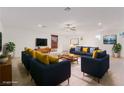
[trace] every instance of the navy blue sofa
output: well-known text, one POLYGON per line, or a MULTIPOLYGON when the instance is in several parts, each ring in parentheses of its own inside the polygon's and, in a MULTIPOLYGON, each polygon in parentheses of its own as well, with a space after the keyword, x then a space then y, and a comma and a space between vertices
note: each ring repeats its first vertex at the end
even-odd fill
POLYGON ((105 52, 100 58, 100 56, 96 58, 94 58, 86 56, 82 56, 81 59, 81 71, 90 75, 91 75, 100 79, 101 78, 104 76, 105 72, 107 72, 109 68, 109 56, 107 53, 105 56, 105 52))
POLYGON ((77 46, 76 48, 72 48, 70 49, 70 53, 82 56, 84 55, 88 56, 92 56, 93 50, 100 49, 98 47, 94 47, 82 46, 77 46), (82 48, 88 48, 88 52, 87 53, 83 53, 82 50, 82 48), (93 49, 92 51, 90 50, 93 49))
POLYGON ((68 79, 68 83, 69 83, 69 79, 71 75, 71 65, 70 61, 66 60, 55 64, 48 64, 50 65, 43 64, 36 59, 32 58, 30 55, 23 51, 22 54, 22 62, 25 66, 26 68, 30 73, 32 77, 36 84, 36 85, 43 86, 51 86, 58 85, 64 81, 68 79))

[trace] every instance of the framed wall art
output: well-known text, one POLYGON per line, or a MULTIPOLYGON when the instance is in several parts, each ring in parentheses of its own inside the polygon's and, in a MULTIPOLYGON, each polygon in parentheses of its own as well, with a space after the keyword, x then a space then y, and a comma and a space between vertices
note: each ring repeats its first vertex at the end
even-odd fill
POLYGON ((117 35, 106 35, 104 36, 103 37, 103 43, 106 44, 113 44, 117 43, 117 35))
POLYGON ((58 35, 51 35, 51 48, 53 49, 57 49, 58 47, 58 35))
POLYGON ((70 40, 70 44, 73 45, 79 45, 79 38, 73 38, 70 40))

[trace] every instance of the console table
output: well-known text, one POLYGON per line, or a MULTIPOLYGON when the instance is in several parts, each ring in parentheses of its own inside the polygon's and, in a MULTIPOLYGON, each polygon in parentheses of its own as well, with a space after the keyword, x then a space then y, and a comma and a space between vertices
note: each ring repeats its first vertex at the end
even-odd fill
POLYGON ((5 63, 0 63, 0 85, 12 85, 12 67, 11 58, 9 57, 8 61, 5 63))

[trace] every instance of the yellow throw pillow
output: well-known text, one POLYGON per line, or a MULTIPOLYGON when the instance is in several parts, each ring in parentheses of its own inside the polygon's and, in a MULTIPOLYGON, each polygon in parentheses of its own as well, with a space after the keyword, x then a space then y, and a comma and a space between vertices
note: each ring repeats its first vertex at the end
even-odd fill
POLYGON ((85 53, 89 52, 88 51, 88 48, 84 48, 81 50, 85 53))
POLYGON ((33 57, 35 57, 35 51, 33 49, 29 48, 28 51, 29 54, 33 57))
POLYGON ((49 64, 49 60, 48 55, 46 55, 38 51, 36 51, 36 59, 38 59, 41 63, 48 64, 49 64))
POLYGON ((99 52, 102 52, 102 50, 94 50, 93 53, 92 58, 96 58, 97 56, 98 51, 99 52))
POLYGON ((25 47, 24 50, 34 58, 35 58, 35 50, 34 50, 30 48, 25 47))
POLYGON ((58 59, 59 61, 58 57, 53 56, 49 55, 48 57, 49 59, 49 63, 54 64, 54 63, 58 63, 58 59))
POLYGON ((28 48, 28 49, 29 54, 32 50, 31 48, 28 48))
POLYGON ((102 52, 102 50, 97 50, 97 52, 102 52))
POLYGON ((33 50, 30 48, 25 48, 25 50, 27 53, 31 53, 29 52, 33 50))
POLYGON ((92 58, 96 58, 97 54, 97 50, 94 50, 93 53, 92 58))
POLYGON ((25 46, 24 51, 28 51, 28 48, 26 47, 25 46))
POLYGON ((37 51, 33 50, 30 52, 30 53, 33 58, 36 58, 36 54, 34 53, 37 51))

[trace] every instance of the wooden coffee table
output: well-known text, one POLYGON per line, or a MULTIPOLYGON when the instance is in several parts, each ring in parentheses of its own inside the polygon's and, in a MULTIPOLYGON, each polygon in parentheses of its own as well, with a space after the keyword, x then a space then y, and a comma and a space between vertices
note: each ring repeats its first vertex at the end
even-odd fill
POLYGON ((72 54, 68 53, 70 54, 66 54, 58 55, 58 58, 64 60, 68 60, 72 62, 75 62, 76 61, 78 65, 78 58, 79 56, 72 54))

